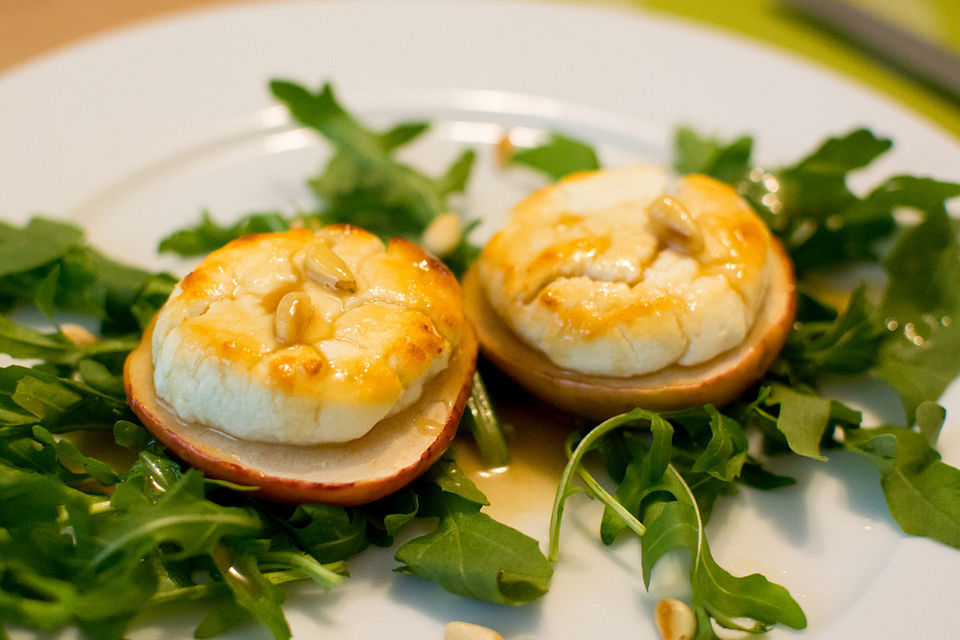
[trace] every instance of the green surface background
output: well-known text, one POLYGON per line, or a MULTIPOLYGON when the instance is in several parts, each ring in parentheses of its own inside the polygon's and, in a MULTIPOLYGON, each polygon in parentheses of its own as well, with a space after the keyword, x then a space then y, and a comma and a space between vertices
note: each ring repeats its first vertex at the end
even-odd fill
MULTIPOLYGON (((960 100, 883 60, 854 41, 777 0, 585 0, 622 6, 642 8, 717 26, 781 48, 853 78, 932 120, 960 139, 960 100)), ((960 0, 847 0, 946 48, 960 52, 960 0)))

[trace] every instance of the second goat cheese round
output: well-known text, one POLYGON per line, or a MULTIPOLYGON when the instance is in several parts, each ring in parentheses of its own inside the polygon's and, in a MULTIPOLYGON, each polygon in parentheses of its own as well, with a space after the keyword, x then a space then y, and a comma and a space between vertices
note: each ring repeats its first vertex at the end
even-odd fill
POLYGON ((243 237, 212 253, 178 285, 158 315, 153 336, 154 384, 157 394, 184 421, 202 423, 241 439, 302 445, 349 441, 365 434, 381 420, 410 406, 420 397, 424 383, 445 368, 464 328, 459 284, 442 264, 408 241, 393 239, 385 246, 376 236, 355 227, 339 225, 313 231, 302 229, 243 237))
POLYGON ((621 169, 575 174, 528 197, 514 208, 510 222, 485 246, 477 265, 492 307, 520 338, 540 350, 556 365, 585 374, 626 377, 651 373, 672 365, 687 366, 705 362, 741 344, 756 320, 769 284, 771 236, 763 223, 733 189, 708 177, 695 175, 679 178, 654 166, 637 166, 621 169))

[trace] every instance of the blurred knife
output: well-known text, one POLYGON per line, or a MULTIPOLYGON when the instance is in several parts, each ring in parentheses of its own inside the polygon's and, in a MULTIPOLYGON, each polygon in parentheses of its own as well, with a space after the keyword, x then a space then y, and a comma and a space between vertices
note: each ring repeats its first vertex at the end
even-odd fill
POLYGON ((920 38, 868 12, 840 0, 782 0, 787 4, 816 18, 848 35, 909 71, 947 91, 955 97, 960 98, 960 56, 920 38))

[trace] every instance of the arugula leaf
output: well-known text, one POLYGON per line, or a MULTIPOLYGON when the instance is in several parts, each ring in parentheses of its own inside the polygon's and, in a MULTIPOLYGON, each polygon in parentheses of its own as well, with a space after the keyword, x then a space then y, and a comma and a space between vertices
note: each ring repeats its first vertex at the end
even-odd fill
POLYGON ((25 227, 19 228, 0 221, 0 278, 32 270, 51 263, 63 257, 69 250, 82 246, 83 231, 75 225, 63 222, 56 222, 42 218, 32 218, 25 227))
POLYGON ((843 136, 828 138, 816 149, 793 165, 779 169, 777 173, 781 188, 785 192, 782 200, 786 215, 795 219, 793 225, 796 229, 798 219, 804 218, 821 222, 858 200, 848 187, 846 181, 848 174, 869 164, 892 147, 892 140, 878 137, 866 129, 856 129, 843 136))
MULTIPOLYGON (((639 515, 642 503, 658 484, 673 456, 672 441, 674 432, 671 424, 665 420, 655 419, 650 423, 651 443, 648 449, 638 438, 623 434, 625 444, 630 455, 621 480, 614 496, 617 502, 629 513, 639 515)), ((606 544, 611 544, 628 526, 628 521, 624 520, 617 509, 608 506, 604 509, 600 530, 601 540, 606 544)))
POLYGON ((408 486, 375 502, 365 508, 368 520, 367 535, 372 543, 384 547, 392 545, 395 537, 402 526, 416 517, 420 510, 420 503, 417 493, 408 486))
POLYGON ((66 365, 76 368, 83 359, 111 354, 119 354, 124 356, 139 343, 139 337, 134 335, 104 339, 88 345, 76 345, 60 331, 53 333, 44 333, 18 324, 0 314, 0 353, 5 353, 15 358, 44 360, 49 363, 66 365))
POLYGON ((769 407, 779 405, 779 413, 776 424, 778 429, 784 435, 791 450, 800 455, 822 461, 827 459, 820 454, 820 443, 830 423, 831 411, 831 401, 810 393, 805 393, 781 384, 774 384, 771 388, 771 392, 766 402, 769 407))
POLYGON ((20 325, 0 314, 0 353, 5 353, 15 358, 30 359, 34 358, 59 363, 77 361, 82 356, 75 344, 59 331, 52 334, 46 334, 20 325))
POLYGON ((876 361, 883 333, 875 318, 875 311, 867 299, 866 285, 861 285, 853 292, 843 313, 828 321, 798 321, 795 329, 790 335, 781 355, 782 360, 789 364, 791 378, 812 383, 827 374, 853 375, 865 372, 872 368, 876 361))
POLYGON ((463 473, 450 455, 445 455, 414 485, 419 501, 419 516, 439 517, 437 528, 431 533, 412 539, 398 549, 395 558, 402 564, 396 571, 433 580, 449 591, 467 597, 505 604, 516 605, 526 603, 546 593, 553 568, 540 551, 536 541, 480 512, 481 507, 489 504, 486 497, 463 473))
POLYGON ((890 281, 879 309, 879 317, 888 331, 877 356, 879 373, 898 393, 906 411, 908 424, 912 421, 917 405, 926 400, 935 401, 960 372, 960 323, 952 322, 960 317, 960 296, 955 285, 960 281, 960 248, 955 227, 951 223, 941 201, 938 206, 928 210, 922 222, 906 232, 883 263, 890 281))
POLYGON ((57 459, 64 468, 72 467, 80 469, 86 474, 104 486, 116 485, 119 479, 117 472, 105 463, 97 459, 86 456, 70 442, 65 440, 56 440, 49 431, 36 424, 33 428, 34 438, 43 445, 52 449, 57 459))
POLYGON ((298 550, 268 550, 259 555, 259 561, 262 569, 267 566, 272 571, 279 570, 300 572, 326 591, 335 586, 343 583, 346 573, 346 563, 340 562, 321 564, 308 554, 298 550))
POLYGON ((466 190, 469 179, 476 157, 476 152, 472 150, 466 150, 450 165, 445 173, 436 180, 436 188, 439 194, 444 197, 451 194, 462 193, 466 190))
POLYGON ((138 458, 130 468, 121 482, 117 485, 111 498, 111 506, 121 512, 144 508, 155 503, 179 481, 182 476, 180 466, 168 458, 150 451, 144 450, 139 452, 138 458))
POLYGON ((430 579, 452 593, 476 599, 512 605, 524 604, 546 593, 552 573, 552 566, 541 553, 535 540, 481 513, 479 504, 444 491, 438 491, 434 499, 439 518, 437 529, 431 533, 411 540, 398 549, 395 558, 403 564, 396 571, 430 579))
POLYGON ((366 533, 366 518, 362 510, 355 509, 349 510, 339 506, 316 504, 306 504, 297 506, 292 516, 281 522, 297 541, 300 547, 320 562, 325 563, 348 559, 366 548, 369 543, 366 533))
POLYGON ((748 442, 741 426, 733 419, 720 413, 715 407, 708 404, 706 408, 710 416, 711 440, 693 465, 692 472, 706 472, 720 480, 728 482, 738 477, 747 458, 748 442))
POLYGON ((701 173, 732 184, 746 180, 752 168, 751 159, 753 140, 748 136, 741 136, 729 142, 723 142, 718 138, 702 136, 691 128, 682 126, 675 129, 673 169, 681 174, 701 173))
POLYGON ((718 621, 723 626, 737 628, 733 618, 748 617, 758 622, 751 631, 762 631, 772 624, 782 624, 795 629, 806 628, 806 618, 799 606, 782 586, 770 582, 759 573, 743 577, 734 577, 717 564, 709 550, 696 504, 679 474, 673 469, 665 478, 665 485, 675 491, 676 500, 659 503, 649 520, 649 528, 642 538, 644 581, 648 586, 652 568, 666 552, 678 548, 688 549, 692 554, 691 581, 693 592, 691 603, 695 610, 701 610, 718 621))
POLYGON ((19 228, 5 224, 0 225, 0 245, 16 246, 8 259, 0 257, 0 308, 8 308, 18 304, 35 305, 49 315, 56 310, 92 315, 103 320, 101 329, 104 335, 116 335, 143 329, 151 316, 168 297, 176 281, 168 274, 154 274, 113 261, 86 244, 79 229, 72 224, 34 217, 25 227, 19 228))
POLYGON ((378 134, 364 127, 339 104, 330 85, 326 84, 315 94, 303 87, 287 81, 273 80, 270 85, 275 97, 285 104, 294 118, 303 124, 316 130, 334 144, 336 151, 324 173, 308 182, 323 204, 322 217, 327 222, 350 222, 384 237, 396 235, 415 239, 434 218, 448 211, 447 195, 464 190, 474 158, 472 151, 464 152, 441 178, 433 179, 393 159, 391 153, 398 144, 407 142, 424 130, 420 125, 409 126, 401 136, 396 131, 378 134))
POLYGON ((332 87, 329 83, 323 85, 318 93, 314 94, 304 87, 288 81, 275 79, 270 82, 270 90, 276 98, 285 104, 293 117, 303 124, 319 131, 334 143, 340 149, 373 162, 389 163, 380 137, 362 126, 340 106, 334 95, 332 87))
POLYGON ((234 553, 228 547, 221 545, 213 549, 211 556, 218 569, 220 577, 233 594, 235 603, 247 611, 270 630, 276 640, 288 640, 292 635, 281 608, 284 597, 282 591, 261 573, 255 556, 249 553, 234 553))
MULTIPOLYGON (((232 593, 222 580, 215 579, 201 583, 193 583, 183 586, 159 589, 147 603, 150 608, 157 608, 175 603, 204 601, 211 610, 194 631, 194 638, 207 638, 219 635, 233 628, 248 622, 251 617, 248 611, 233 598, 232 593)), ((287 555, 283 552, 266 551, 260 557, 260 568, 264 579, 273 585, 278 586, 294 581, 302 581, 307 573, 307 577, 313 577, 314 569, 307 571, 300 567, 285 569, 265 569, 265 566, 292 566, 298 563, 286 560, 276 561, 277 555, 287 555)), ((328 581, 322 586, 327 587, 342 580, 342 565, 338 563, 327 565, 315 565, 322 568, 327 581, 326 573, 333 577, 332 582, 328 581)))
MULTIPOLYGON (((643 535, 645 528, 626 506, 622 504, 602 488, 582 466, 582 462, 587 453, 600 444, 607 434, 628 426, 638 424, 650 424, 652 431, 655 423, 657 431, 668 428, 660 424, 664 422, 660 416, 652 412, 637 408, 627 413, 611 418, 592 429, 576 445, 576 449, 571 448, 577 434, 571 434, 567 442, 568 456, 569 460, 561 475, 551 514, 550 535, 548 546, 548 558, 552 561, 558 560, 560 527, 567 498, 579 492, 585 492, 590 498, 599 498, 606 507, 616 512, 623 522, 639 535, 643 535), (576 473, 586 484, 586 490, 572 484, 576 473)), ((612 529, 607 536, 615 536, 617 531, 612 529)), ((672 426, 668 430, 672 438, 672 426)))
MULTIPOLYGON (((455 495, 466 500, 482 506, 488 506, 489 502, 486 497, 462 471, 457 465, 452 455, 448 453, 442 456, 439 461, 432 466, 422 478, 429 484, 434 484, 443 492, 455 495)), ((423 491, 432 491, 428 487, 424 487, 423 491)))
POLYGON ((202 255, 210 252, 241 236, 257 233, 264 233, 288 230, 292 222, 277 212, 253 213, 244 216, 231 225, 219 225, 211 217, 208 211, 204 210, 201 214, 201 220, 196 226, 176 231, 162 239, 159 244, 158 252, 162 253, 169 252, 184 256, 202 255))
POLYGON ((938 438, 946 417, 946 410, 941 406, 933 402, 925 401, 918 406, 916 413, 916 425, 919 432, 925 436, 931 447, 935 447, 938 438))
POLYGON ((400 123, 389 130, 379 135, 380 144, 388 152, 408 144, 428 131, 430 126, 429 122, 412 122, 400 123))
MULTIPOLYGON (((134 321, 136 329, 141 332, 147 327, 156 313, 169 297, 177 282, 175 278, 165 273, 151 275, 143 281, 127 311, 134 321)), ((125 325, 121 314, 119 322, 112 320, 104 322, 102 326, 104 330, 122 333, 125 325)))
POLYGON ((194 632, 194 638, 199 639, 213 638, 239 626, 248 621, 249 617, 247 610, 232 599, 223 599, 220 603, 214 604, 209 612, 197 626, 194 632))
MULTIPOLYGON (((152 604, 199 598, 214 599, 213 612, 201 623, 197 633, 201 636, 221 632, 250 618, 263 622, 277 638, 289 637, 289 630, 280 608, 284 596, 276 587, 286 581, 309 578, 326 588, 342 582, 340 565, 321 565, 301 551, 284 547, 286 538, 254 539, 264 523, 249 510, 217 505, 204 497, 205 484, 197 471, 183 472, 170 459, 143 450, 138 460, 115 490, 111 504, 118 514, 108 521, 111 527, 97 536, 97 549, 83 569, 87 572, 129 567, 136 558, 159 554, 160 563, 140 563, 134 566, 161 566, 167 572, 163 582, 173 582, 173 587, 164 587, 151 597, 152 604), (198 570, 211 572, 212 582, 194 583, 191 575, 198 570), (228 620, 223 617, 227 611, 233 614, 228 620)), ((118 434, 130 433, 130 426, 118 422, 118 434)))
POLYGON ((137 562, 162 544, 176 544, 181 550, 175 555, 186 556, 212 551, 224 536, 254 537, 263 530, 263 522, 257 514, 248 509, 220 506, 204 498, 204 486, 202 474, 195 470, 188 470, 153 502, 128 504, 125 513, 118 518, 107 537, 103 538, 103 546, 92 559, 87 570, 92 571, 108 560, 125 559, 129 562, 137 562))
POLYGON ((569 174, 581 171, 590 171, 600 169, 599 161, 593 147, 581 141, 570 138, 558 133, 552 133, 548 141, 540 146, 514 152, 509 159, 510 163, 523 165, 543 173, 555 181, 569 174))
POLYGON ((890 513, 906 533, 931 538, 960 549, 960 470, 943 463, 940 454, 933 449, 925 435, 902 427, 883 426, 875 428, 846 430, 845 448, 866 455, 875 463, 881 475, 881 485, 890 513))
MULTIPOLYGON (((124 388, 122 376, 122 370, 115 373, 110 371, 108 367, 93 359, 85 358, 79 362, 77 372, 81 380, 93 389, 107 395, 118 397, 124 397, 124 388)), ((127 349, 120 352, 126 355, 127 349)))
POLYGON ((763 490, 770 490, 797 484, 794 477, 779 475, 769 471, 757 462, 750 461, 744 464, 741 470, 740 481, 753 488, 763 490))
POLYGON ((117 445, 137 451, 140 451, 147 448, 148 444, 153 440, 153 436, 141 425, 125 420, 120 420, 115 423, 113 428, 114 438, 117 445))
POLYGON ((704 173, 729 183, 747 198, 772 230, 780 236, 791 255, 797 272, 802 275, 811 269, 875 258, 874 242, 890 235, 896 229, 891 207, 882 190, 871 197, 860 199, 845 184, 849 173, 865 166, 890 148, 891 142, 865 129, 858 129, 840 137, 830 138, 795 164, 768 171, 754 166, 751 160, 752 138, 743 136, 729 142, 702 136, 688 128, 679 128, 676 133, 674 168, 682 173, 704 173))
MULTIPOLYGON (((82 383, 48 373, 39 369, 13 365, 0 369, 0 400, 6 400, 33 416, 32 422, 55 432, 70 430, 79 426, 87 427, 112 423, 118 419, 126 417, 129 413, 124 399, 102 393, 82 383)), ((13 421, 6 426, 13 427, 19 425, 21 413, 17 412, 10 416, 13 421)), ((12 429, 6 433, 23 433, 22 430, 12 429)), ((0 412, 0 426, 3 422, 4 414, 0 412)))

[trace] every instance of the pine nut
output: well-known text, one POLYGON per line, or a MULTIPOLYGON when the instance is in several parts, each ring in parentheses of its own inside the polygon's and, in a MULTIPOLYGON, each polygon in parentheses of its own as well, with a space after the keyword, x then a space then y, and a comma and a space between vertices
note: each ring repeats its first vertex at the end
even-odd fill
POLYGON ((448 213, 435 218, 426 228, 422 236, 422 244, 425 249, 438 257, 443 257, 451 253, 456 247, 459 242, 462 230, 459 219, 455 214, 448 213))
POLYGON ((507 166, 511 161, 516 149, 510 138, 509 132, 506 132, 498 141, 495 146, 494 151, 495 156, 498 166, 503 167, 507 166))
POLYGON ((503 640, 502 636, 494 630, 479 625, 463 622, 455 621, 447 624, 444 633, 444 640, 503 640))
POLYGON ((351 293, 355 292, 357 287, 355 278, 348 266, 334 251, 327 240, 321 239, 307 247, 303 256, 304 269, 309 277, 335 290, 351 293))
POLYGON ((687 604, 675 599, 668 598, 658 601, 654 611, 654 616, 656 624, 663 640, 691 640, 696 633, 697 625, 695 614, 687 604))
POLYGON ((60 326, 61 333, 77 346, 84 346, 92 344, 98 341, 97 337, 87 329, 77 324, 68 323, 60 326))
POLYGON ((280 344, 285 346, 293 344, 300 340, 310 323, 313 315, 313 309, 308 295, 301 291, 294 291, 286 294, 280 301, 275 313, 274 326, 276 338, 280 344))
POLYGON ((659 229, 661 237, 668 241, 679 236, 684 246, 691 252, 697 252, 703 249, 703 238, 690 213, 682 203, 671 196, 664 195, 650 202, 646 210, 651 220, 659 229))

